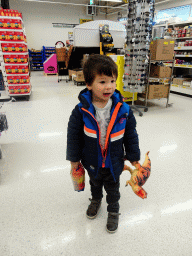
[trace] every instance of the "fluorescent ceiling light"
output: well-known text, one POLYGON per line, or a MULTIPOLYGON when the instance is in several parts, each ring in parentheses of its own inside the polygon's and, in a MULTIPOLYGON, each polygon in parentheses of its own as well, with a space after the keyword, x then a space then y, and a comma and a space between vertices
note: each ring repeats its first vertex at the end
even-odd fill
POLYGON ((99 1, 112 2, 122 2, 122 0, 101 0, 99 1))

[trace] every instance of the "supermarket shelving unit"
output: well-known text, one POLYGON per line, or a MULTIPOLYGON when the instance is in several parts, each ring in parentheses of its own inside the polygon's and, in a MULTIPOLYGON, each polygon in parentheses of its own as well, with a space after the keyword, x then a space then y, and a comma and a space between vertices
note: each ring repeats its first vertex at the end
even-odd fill
MULTIPOLYGON (((174 73, 178 72, 177 70, 181 68, 186 70, 182 70, 187 72, 185 73, 189 73, 189 69, 192 69, 192 46, 178 46, 179 43, 182 39, 182 41, 186 41, 188 40, 192 41, 192 28, 191 31, 190 36, 178 37, 173 36, 176 42, 175 47, 174 49, 176 53, 174 57, 178 59, 181 58, 186 61, 185 62, 184 64, 174 64, 174 73), (177 54, 178 50, 180 52, 182 52, 182 54, 177 54)), ((190 96, 191 98, 192 94, 192 79, 191 77, 191 82, 184 82, 183 85, 179 85, 175 84, 172 83, 171 88, 171 92, 181 93, 183 95, 190 96)), ((174 23, 168 24, 167 26, 168 28, 172 28, 174 29, 176 27, 184 28, 186 26, 192 25, 192 21, 185 21, 187 22, 174 23)), ((171 65, 167 64, 165 65, 169 66, 171 65)))
POLYGON ((5 89, 4 94, 1 98, 5 100, 10 99, 14 99, 19 96, 24 96, 28 101, 31 94, 31 87, 29 73, 29 59, 27 45, 26 40, 26 36, 23 22, 21 17, 4 16, 0 16, 0 22, 1 26, 0 33, 0 55, 1 69, 3 77, 5 89))
POLYGON ((55 54, 56 53, 55 48, 56 47, 47 47, 43 46, 43 62, 53 54, 55 54))
MULTIPOLYGON (((148 83, 146 88, 145 105, 147 108, 148 98, 148 94, 150 83, 154 83, 164 84, 168 85, 168 92, 167 97, 164 97, 167 99, 166 108, 172 104, 169 104, 169 100, 171 85, 173 74, 175 58, 175 55, 174 58, 171 60, 149 60, 149 72, 148 83), (171 71, 171 75, 170 77, 166 77, 160 78, 150 77, 150 72, 151 64, 154 63, 163 63, 163 65, 168 66, 172 68, 171 71), (166 63, 169 62, 168 64, 166 63)), ((160 99, 159 97, 158 99, 160 99)))
POLYGON ((44 63, 43 55, 43 51, 37 50, 32 51, 32 50, 29 49, 29 57, 33 58, 32 59, 31 64, 31 70, 34 71, 42 71, 43 69, 43 61, 44 63))

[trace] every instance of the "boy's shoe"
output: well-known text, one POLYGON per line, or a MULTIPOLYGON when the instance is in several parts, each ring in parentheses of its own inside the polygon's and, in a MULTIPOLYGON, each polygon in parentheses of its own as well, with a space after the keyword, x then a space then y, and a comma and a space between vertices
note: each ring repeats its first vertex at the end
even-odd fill
POLYGON ((115 233, 117 231, 119 218, 120 213, 110 212, 109 211, 108 216, 106 228, 109 233, 115 233))
POLYGON ((94 219, 97 215, 101 205, 101 199, 97 200, 99 199, 92 199, 90 198, 88 199, 92 202, 91 203, 88 207, 86 214, 87 217, 91 219, 94 219))

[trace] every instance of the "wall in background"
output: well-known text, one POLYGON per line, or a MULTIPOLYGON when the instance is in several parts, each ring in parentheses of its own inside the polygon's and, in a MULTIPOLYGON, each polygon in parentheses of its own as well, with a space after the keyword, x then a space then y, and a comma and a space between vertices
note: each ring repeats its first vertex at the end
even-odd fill
MULTIPOLYGON (((68 32, 73 32, 73 28, 53 28, 52 23, 62 23, 79 24, 79 19, 89 19, 93 17, 86 15, 86 8, 82 6, 70 6, 59 4, 40 3, 34 2, 30 2, 19 0, 10 0, 10 9, 15 9, 22 13, 23 17, 24 24, 27 36, 28 46, 29 49, 33 48, 39 50, 44 46, 50 46, 55 47, 55 42, 59 41, 63 41, 65 43, 68 38, 68 32)), ((94 16, 94 20, 105 20, 105 15, 98 14, 98 16, 94 16)))

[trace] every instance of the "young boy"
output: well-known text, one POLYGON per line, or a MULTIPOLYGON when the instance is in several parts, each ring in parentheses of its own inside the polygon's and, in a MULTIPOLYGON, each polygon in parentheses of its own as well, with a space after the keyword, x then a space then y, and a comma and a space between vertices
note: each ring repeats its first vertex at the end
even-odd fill
POLYGON ((121 94, 116 88, 116 81, 118 74, 117 66, 113 60, 109 57, 104 55, 95 54, 90 56, 84 64, 83 71, 87 88, 81 91, 79 95, 80 102, 73 110, 68 123, 67 148, 67 160, 71 161, 71 169, 78 168, 80 161, 89 174, 92 198, 90 199, 91 203, 88 208, 86 213, 87 217, 91 219, 95 218, 101 205, 101 201, 103 196, 102 190, 104 186, 107 195, 106 200, 108 205, 107 209, 108 213, 107 225, 106 227, 108 232, 113 233, 117 230, 119 217, 119 204, 120 194, 119 190, 120 184, 120 174, 122 173, 125 159, 129 160, 133 165, 140 160, 140 152, 138 140, 138 136, 136 130, 136 121, 132 111, 128 104, 124 103, 121 94))

